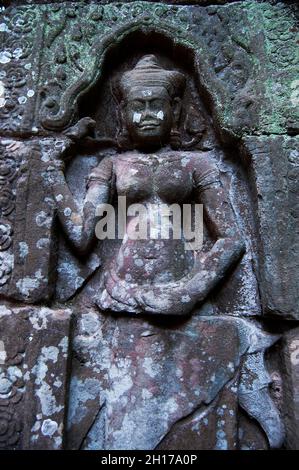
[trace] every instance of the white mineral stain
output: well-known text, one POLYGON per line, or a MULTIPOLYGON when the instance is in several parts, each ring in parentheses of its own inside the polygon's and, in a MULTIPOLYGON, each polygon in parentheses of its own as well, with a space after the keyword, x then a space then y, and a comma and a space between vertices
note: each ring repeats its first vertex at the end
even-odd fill
POLYGON ((21 369, 16 366, 9 366, 7 370, 7 374, 11 381, 13 382, 17 379, 15 378, 22 378, 23 375, 21 369))
POLYGON ((1 339, 0 341, 0 364, 4 364, 6 359, 7 355, 5 348, 4 343, 1 339))
POLYGON ((92 312, 87 314, 83 314, 81 319, 80 322, 80 330, 81 330, 83 334, 91 335, 95 333, 97 333, 96 332, 100 326, 99 319, 98 321, 97 315, 92 312))
POLYGON ((68 415, 68 422, 72 424, 78 422, 85 417, 88 412, 88 408, 84 405, 88 401, 97 398, 99 394, 100 386, 99 382, 95 379, 87 379, 84 381, 80 380, 75 376, 71 378, 70 391, 70 399, 68 415))
POLYGON ((143 365, 145 372, 152 378, 154 378, 157 374, 158 372, 157 367, 153 361, 152 358, 144 358, 143 365))
POLYGON ((30 373, 28 370, 23 376, 24 380, 27 381, 30 379, 30 373))
POLYGON ((0 52, 0 63, 5 64, 9 63, 11 60, 11 53, 7 51, 4 51, 0 52))
POLYGON ((68 217, 69 216, 73 213, 72 212, 70 208, 68 207, 64 209, 64 215, 68 217))
POLYGON ((50 242, 51 241, 47 238, 42 238, 37 241, 36 246, 39 249, 43 249, 48 247, 50 242))
POLYGON ((164 405, 166 411, 171 414, 176 412, 178 408, 178 405, 175 399, 175 398, 172 397, 167 400, 164 405))
POLYGON ((182 159, 181 162, 182 167, 186 167, 190 161, 190 160, 191 159, 186 157, 182 159))
POLYGON ((6 103, 5 96, 5 88, 4 84, 0 79, 0 107, 4 107, 6 103))
POLYGON ((141 267, 145 264, 144 263, 143 260, 138 258, 138 259, 135 260, 134 263, 136 266, 141 267))
POLYGON ((152 398, 153 394, 148 390, 146 389, 142 389, 142 398, 143 400, 147 400, 151 398, 152 398))
POLYGON ((4 23, 0 23, 0 32, 9 32, 9 30, 8 26, 4 23))
POLYGON ((50 161, 50 157, 47 153, 43 152, 41 154, 41 160, 44 162, 48 162, 50 161))
POLYGON ((291 355, 290 353, 290 358, 293 365, 296 366, 299 364, 299 340, 293 340, 290 345, 291 355))
POLYGON ((48 346, 50 347, 43 347, 41 351, 45 359, 46 360, 50 360, 55 363, 57 362, 58 354, 59 354, 59 350, 57 347, 53 346, 48 346))
POLYGON ((134 112, 133 117, 133 122, 136 123, 140 123, 141 119, 141 113, 134 112))
POLYGON ((28 254, 28 246, 26 242, 19 242, 19 250, 20 256, 22 259, 26 257, 28 254))
POLYGON ((53 434, 57 431, 58 427, 58 426, 57 422, 50 419, 46 419, 45 421, 44 419, 41 429, 41 431, 44 436, 53 436, 53 434))
POLYGON ((1 305, 0 308, 0 318, 5 316, 13 314, 12 313, 12 311, 5 306, 3 305, 1 305))
POLYGON ((29 98, 34 96, 35 93, 34 90, 30 89, 27 91, 27 95, 29 98))
POLYGON ((31 432, 35 432, 39 431, 41 425, 42 424, 38 421, 37 420, 31 429, 31 432))
POLYGON ((50 228, 51 222, 51 217, 48 216, 45 211, 40 211, 36 216, 36 222, 37 226, 42 227, 42 226, 46 226, 46 227, 50 228))
POLYGON ((18 289, 23 295, 27 296, 31 293, 30 292, 35 290, 39 288, 42 278, 41 270, 38 270, 33 278, 27 277, 24 278, 19 280, 16 284, 18 289))
POLYGON ((57 405, 55 396, 53 395, 51 387, 47 384, 48 383, 43 382, 40 387, 40 388, 36 390, 35 395, 39 398, 42 412, 44 416, 50 416, 54 414, 55 413, 59 412, 63 409, 63 405, 57 405))
POLYGON ((23 53, 23 49, 21 48, 17 48, 13 51, 13 55, 16 60, 20 59, 23 53))
POLYGON ((161 110, 157 113, 157 117, 159 120, 163 120, 164 118, 164 114, 162 110, 161 110))
POLYGON ((55 447, 56 449, 60 448, 60 447, 62 443, 62 438, 59 436, 54 438, 55 447))
POLYGON ((67 352, 68 348, 68 337, 66 336, 59 342, 58 346, 62 348, 62 352, 65 353, 67 352))
POLYGON ((62 385, 62 383, 60 379, 56 379, 53 384, 54 384, 55 387, 60 388, 62 385))
POLYGON ((132 388, 133 384, 132 379, 129 374, 131 361, 124 359, 119 361, 117 365, 113 364, 110 370, 110 377, 113 382, 113 386, 111 388, 108 392, 109 402, 118 402, 121 397, 132 388))
POLYGON ((46 329, 48 325, 48 318, 47 318, 51 311, 49 309, 45 308, 41 308, 38 313, 36 313, 30 316, 30 321, 34 329, 39 330, 46 329))

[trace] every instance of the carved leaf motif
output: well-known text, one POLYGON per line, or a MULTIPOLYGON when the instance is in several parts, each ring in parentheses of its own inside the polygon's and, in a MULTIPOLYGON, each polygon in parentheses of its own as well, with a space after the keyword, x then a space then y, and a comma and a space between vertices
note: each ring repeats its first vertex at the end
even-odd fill
POLYGON ((10 246, 12 241, 11 237, 12 233, 12 228, 10 224, 3 220, 0 220, 0 251, 4 251, 8 249, 10 246))
POLYGON ((16 14, 12 16, 11 20, 9 25, 11 30, 18 34, 26 34, 31 32, 34 27, 36 23, 36 14, 34 10, 30 10, 27 8, 22 11, 18 10, 16 14))
POLYGON ((10 156, 5 156, 0 159, 0 186, 2 186, 10 182, 15 178, 17 166, 14 158, 10 156))
POLYGON ((12 267, 8 260, 2 255, 0 255, 0 286, 2 286, 5 284, 6 284, 10 277, 12 271, 12 267))
MULTIPOLYGON (((0 448, 6 449, 12 446, 16 445, 19 439, 21 427, 13 411, 7 407, 4 408, 0 406, 0 448)), ((1 399, 0 404, 1 405, 1 399)))
MULTIPOLYGON (((15 90, 10 90, 6 87, 5 92, 3 106, 0 107, 0 117, 3 119, 7 119, 15 117, 19 114, 22 114, 22 111, 19 107, 18 99, 18 95, 15 90)), ((4 128, 3 124, 1 127, 4 128)))
POLYGON ((18 88, 23 87, 26 83, 26 76, 23 68, 22 67, 18 67, 14 65, 7 70, 6 75, 5 83, 8 88, 18 88))
POLYGON ((0 190, 0 213, 2 216, 6 216, 10 214, 14 210, 15 204, 15 199, 14 195, 11 190, 7 188, 4 188, 0 190))
POLYGON ((17 39, 15 39, 8 43, 7 48, 14 59, 23 59, 28 57, 32 51, 32 44, 23 38, 21 39, 23 40, 17 39))

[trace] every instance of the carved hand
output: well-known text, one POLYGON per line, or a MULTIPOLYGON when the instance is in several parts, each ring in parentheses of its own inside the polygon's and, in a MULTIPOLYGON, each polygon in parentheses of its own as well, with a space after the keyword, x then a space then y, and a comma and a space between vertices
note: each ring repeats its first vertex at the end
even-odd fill
POLYGON ((193 308, 197 300, 195 296, 191 296, 183 283, 177 283, 173 282, 165 285, 151 286, 147 288, 139 288, 135 294, 135 298, 142 312, 157 315, 185 316, 189 314, 193 308))
POLYGON ((76 142, 90 135, 94 132, 94 130, 96 123, 94 120, 89 117, 85 117, 81 119, 80 119, 75 125, 65 131, 65 135, 71 139, 72 140, 76 142))
POLYGON ((138 314, 145 313, 156 315, 173 315, 177 316, 186 315, 190 313, 195 304, 197 299, 195 296, 191 297, 188 293, 183 282, 172 282, 161 285, 136 285, 120 280, 115 284, 112 278, 108 278, 105 283, 105 288, 101 294, 100 305, 103 310, 108 310, 127 313, 133 312, 138 314))

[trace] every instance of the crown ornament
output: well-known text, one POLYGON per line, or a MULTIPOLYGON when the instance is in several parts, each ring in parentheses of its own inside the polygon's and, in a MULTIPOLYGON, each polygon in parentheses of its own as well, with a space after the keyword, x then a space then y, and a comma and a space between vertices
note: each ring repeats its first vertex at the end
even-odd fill
POLYGON ((165 69, 160 65, 156 56, 152 54, 142 57, 137 63, 134 68, 124 73, 119 82, 120 94, 125 97, 132 88, 141 87, 147 88, 148 87, 162 87, 166 89, 170 97, 172 98, 181 94, 185 85, 185 77, 182 73, 178 71, 165 69))

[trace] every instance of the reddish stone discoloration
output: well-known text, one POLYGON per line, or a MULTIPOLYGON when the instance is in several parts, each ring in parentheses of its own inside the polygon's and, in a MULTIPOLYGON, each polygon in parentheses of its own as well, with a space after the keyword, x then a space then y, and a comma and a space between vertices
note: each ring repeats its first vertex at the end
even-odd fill
MULTIPOLYGON (((123 317, 103 317, 98 320, 93 312, 81 316, 75 341, 77 358, 89 368, 93 377, 97 380, 100 393, 100 400, 95 396, 93 400, 89 397, 85 404, 86 412, 82 418, 71 422, 69 429, 70 442, 84 441, 84 434, 79 431, 81 419, 83 424, 83 429, 90 427, 94 418, 93 409, 102 405, 101 417, 107 425, 97 437, 105 448, 116 449, 124 449, 128 447, 138 449, 165 446, 172 445, 181 428, 180 421, 195 412, 194 423, 191 418, 183 425, 192 430, 192 426, 198 423, 199 429, 203 427, 211 438, 208 445, 212 448, 235 448, 237 444, 236 407, 239 401, 239 370, 246 354, 260 348, 266 348, 256 339, 264 334, 248 322, 232 318, 218 317, 202 317, 194 316, 190 320, 171 323, 164 323, 123 317), (89 330, 90 325, 94 322, 95 330, 89 330), (101 345, 100 352, 97 345, 101 345)), ((76 366, 74 378, 79 383, 86 381, 86 370, 76 366)), ((86 446, 96 446, 97 442, 91 432, 85 443, 86 446)), ((72 417, 76 415, 76 403, 72 401, 70 412, 72 417)), ((198 436, 196 441, 199 448, 208 444, 198 436)), ((264 341, 271 343, 272 339, 265 337, 264 341)), ((185 440, 187 446, 191 435, 185 440)), ((265 384, 261 383, 259 387, 263 388, 265 384)))
MULTIPOLYGON (((282 446, 284 433, 281 416, 287 414, 287 445, 296 448, 296 397, 291 385, 296 382, 297 340, 289 331, 284 337, 282 381, 279 374, 278 342, 269 355, 272 375, 268 374, 264 354, 279 337, 266 334, 256 321, 262 312, 278 317, 270 329, 281 333, 288 329, 286 319, 296 319, 296 183, 298 153, 296 107, 297 92, 294 15, 295 7, 264 2, 228 2, 223 6, 200 7, 192 6, 134 2, 99 5, 90 1, 79 5, 27 5, 20 8, 1 8, 0 32, 2 41, 0 83, 0 292, 3 305, 0 309, 0 448, 63 448, 66 435, 68 448, 252 449, 282 446), (127 197, 127 203, 166 204, 204 203, 204 248, 197 253, 186 251, 185 240, 130 240, 137 217, 131 215, 126 225, 124 240, 97 242, 97 205, 102 202, 116 203, 116 196, 127 197), (70 354, 70 305, 76 316, 70 354), (64 416, 69 401, 68 434, 64 429, 64 416), (243 143, 242 160, 238 153, 239 140, 243 143), (72 374, 68 393, 68 369, 72 374), (72 370, 66 367, 72 357, 72 370), (273 218, 273 207, 279 216, 273 218)), ((144 211, 143 219, 148 227, 154 217, 144 211)), ((154 232, 158 232, 159 222, 155 221, 154 232)))

